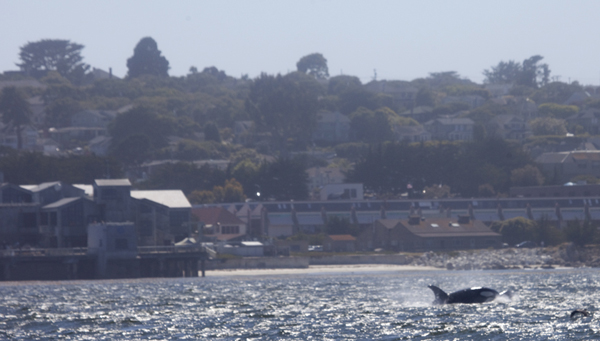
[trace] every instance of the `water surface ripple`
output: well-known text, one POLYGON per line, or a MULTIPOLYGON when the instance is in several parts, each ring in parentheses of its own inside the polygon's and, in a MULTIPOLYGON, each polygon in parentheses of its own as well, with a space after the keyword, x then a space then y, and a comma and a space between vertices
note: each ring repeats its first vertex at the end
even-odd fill
POLYGON ((562 270, 381 272, 346 274, 341 273, 253 277, 229 277, 92 281, 0 283, 0 339, 37 340, 280 340, 542 340, 600 339, 600 314, 572 321, 568 315, 574 308, 585 308, 596 314, 596 303, 600 298, 600 271, 592 269, 562 270), (518 294, 512 302, 496 302, 478 305, 464 305, 432 306, 433 295, 427 284, 434 284, 449 292, 472 286, 485 286, 501 290, 510 289, 518 294))

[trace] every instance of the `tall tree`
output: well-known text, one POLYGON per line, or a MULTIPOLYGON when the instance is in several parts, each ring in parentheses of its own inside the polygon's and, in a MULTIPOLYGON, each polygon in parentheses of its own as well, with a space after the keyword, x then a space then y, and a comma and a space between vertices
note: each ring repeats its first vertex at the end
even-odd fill
POLYGON ((168 77, 169 62, 165 57, 161 55, 161 51, 158 49, 156 41, 150 37, 145 37, 140 40, 134 49, 134 55, 127 60, 128 73, 128 77, 133 78, 143 75, 152 75, 164 77, 168 77))
POLYGON ((515 83, 521 71, 521 64, 512 60, 507 62, 502 61, 496 66, 492 66, 491 69, 482 71, 485 77, 486 77, 485 82, 491 84, 506 84, 515 83))
POLYGON ((89 65, 83 63, 81 53, 84 46, 67 40, 49 39, 46 39, 35 42, 30 42, 20 48, 19 56, 22 63, 17 64, 23 72, 34 77, 42 77, 49 71, 57 71, 64 77, 75 83, 81 82, 85 74, 89 69, 89 65))
POLYGON ((339 96, 343 93, 349 90, 354 89, 362 89, 362 84, 359 78, 355 76, 341 75, 337 76, 329 78, 328 89, 328 95, 334 95, 339 96))
POLYGON ((259 131, 270 133, 278 147, 285 151, 287 147, 287 142, 292 140, 295 144, 300 145, 308 143, 317 121, 318 98, 323 92, 322 86, 312 78, 300 73, 292 73, 285 76, 280 75, 274 76, 263 74, 258 78, 254 80, 245 104, 246 110, 255 123, 259 131))
POLYGON ((297 62, 297 71, 308 74, 318 79, 327 79, 329 76, 328 70, 327 61, 322 54, 318 53, 314 53, 303 57, 297 62))
POLYGON ((398 117, 394 112, 387 108, 383 108, 373 111, 372 111, 362 107, 350 115, 351 124, 350 125, 352 134, 360 141, 371 143, 378 143, 393 139, 393 132, 392 127, 393 119, 398 117))
POLYGON ((536 55, 524 60, 521 64, 514 61, 505 62, 501 61, 497 66, 493 67, 489 70, 484 70, 483 73, 486 76, 485 83, 496 84, 514 84, 534 88, 548 84, 550 75, 550 70, 548 65, 538 63, 544 58, 540 55, 536 55))
POLYGON ((18 91, 16 87, 5 87, 2 91, 0 98, 0 112, 2 115, 2 123, 13 126, 17 135, 17 145, 18 149, 22 149, 22 131, 25 125, 29 124, 31 121, 31 110, 28 101, 22 93, 18 91))

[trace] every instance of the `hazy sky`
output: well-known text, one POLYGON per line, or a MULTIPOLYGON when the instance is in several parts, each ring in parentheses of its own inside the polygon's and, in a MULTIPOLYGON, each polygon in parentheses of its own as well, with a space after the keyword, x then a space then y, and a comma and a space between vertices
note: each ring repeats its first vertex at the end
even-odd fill
POLYGON ((456 71, 463 77, 479 82, 483 81, 482 71, 501 61, 515 60, 520 62, 533 55, 542 55, 552 71, 551 76, 560 76, 561 81, 577 80, 583 84, 600 85, 600 45, 597 40, 600 21, 600 1, 504 0, 499 1, 463 0, 416 1, 282 0, 207 1, 195 0, 162 1, 104 0, 0 0, 0 71, 15 70, 20 46, 43 39, 67 39, 86 46, 82 52, 86 64, 105 70, 111 67, 115 76, 124 77, 127 72, 126 61, 141 38, 149 36, 156 40, 159 48, 170 63, 170 75, 179 76, 187 74, 192 65, 201 70, 208 66, 214 66, 232 76, 285 73, 295 70, 297 61, 304 55, 320 51, 327 59, 331 76, 342 74, 358 76, 364 82, 371 80, 376 69, 378 79, 410 80, 426 76, 431 72, 456 71))

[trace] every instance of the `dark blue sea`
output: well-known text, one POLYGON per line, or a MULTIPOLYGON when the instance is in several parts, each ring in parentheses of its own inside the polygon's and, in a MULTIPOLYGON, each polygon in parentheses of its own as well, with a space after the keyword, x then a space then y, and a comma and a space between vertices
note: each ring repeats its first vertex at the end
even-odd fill
POLYGON ((600 314, 597 303, 600 299, 600 271, 593 269, 558 270, 480 271, 427 271, 336 273, 251 277, 212 277, 209 271, 206 278, 0 283, 0 339, 5 340, 581 340, 600 339, 600 314), (500 301, 483 304, 432 306, 433 296, 427 284, 434 284, 449 292, 472 286, 488 286, 499 291, 509 289, 517 294, 512 301, 500 301), (576 308, 585 308, 597 316, 570 320, 569 313, 576 308))

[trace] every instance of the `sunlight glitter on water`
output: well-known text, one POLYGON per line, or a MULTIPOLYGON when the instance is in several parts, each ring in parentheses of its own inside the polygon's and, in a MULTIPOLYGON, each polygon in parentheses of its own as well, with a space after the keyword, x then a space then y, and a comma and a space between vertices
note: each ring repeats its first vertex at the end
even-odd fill
POLYGON ((472 271, 459 272, 437 271, 377 274, 330 274, 318 276, 297 276, 250 278, 204 278, 104 281, 83 281, 47 283, 0 283, 0 339, 47 340, 173 339, 258 340, 354 339, 361 340, 512 340, 543 340, 600 339, 598 319, 593 316, 571 321, 569 314, 574 308, 584 308, 595 314, 597 310, 595 303, 600 297, 600 272, 593 269, 568 270, 472 271), (486 286, 500 291, 509 289, 517 293, 513 300, 471 305, 464 304, 432 306, 433 296, 427 284, 434 284, 449 292, 469 287, 486 286))

